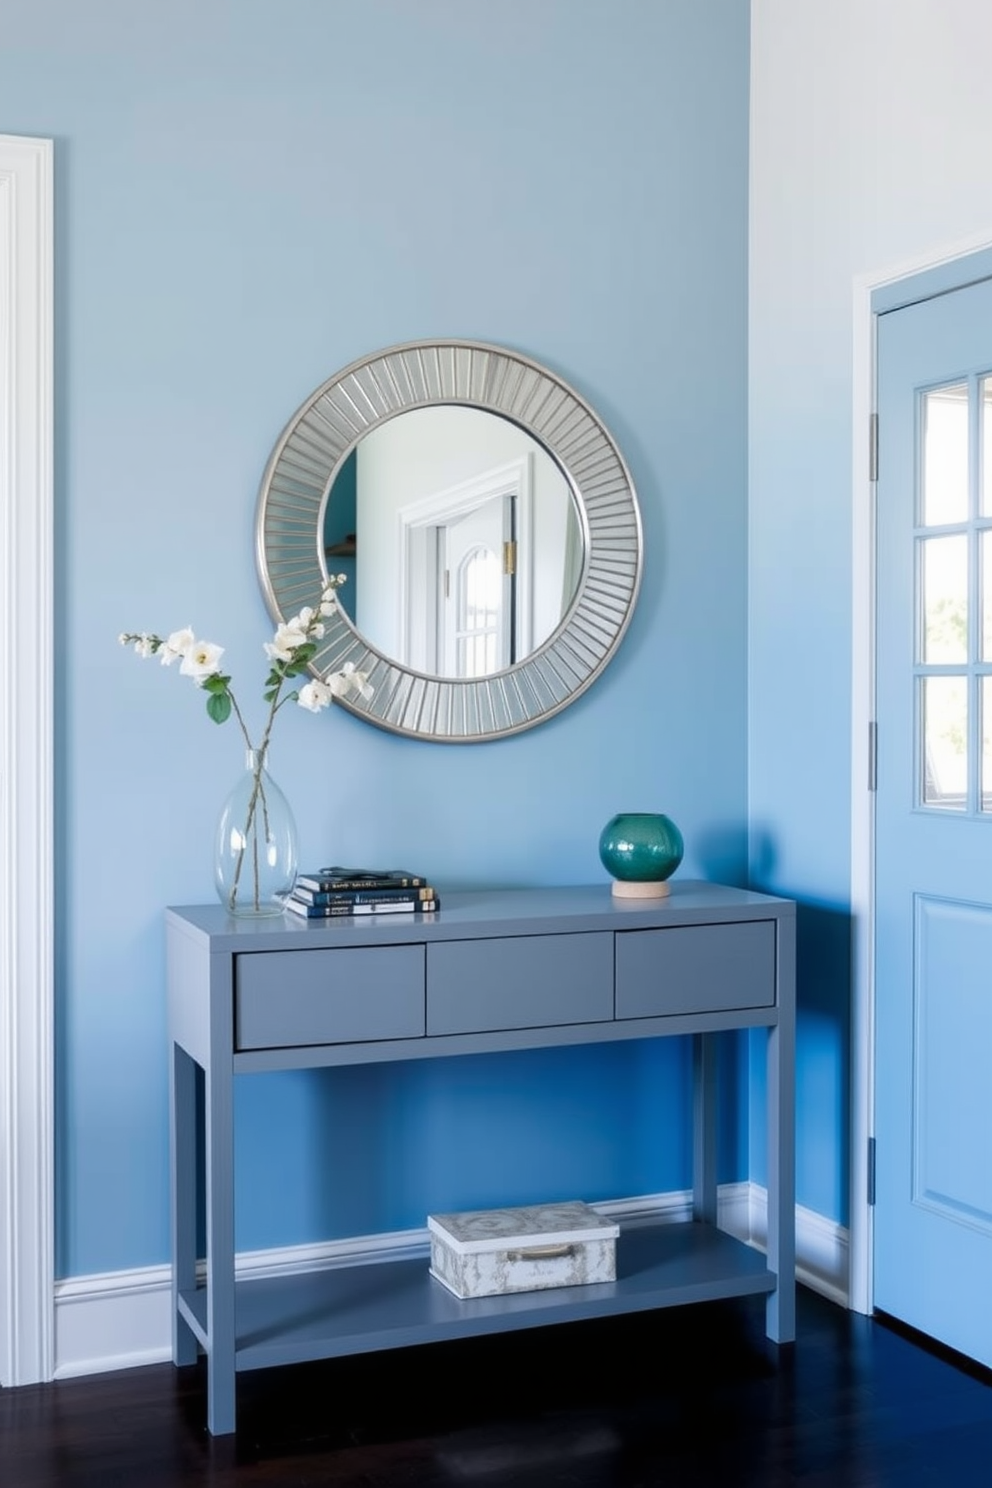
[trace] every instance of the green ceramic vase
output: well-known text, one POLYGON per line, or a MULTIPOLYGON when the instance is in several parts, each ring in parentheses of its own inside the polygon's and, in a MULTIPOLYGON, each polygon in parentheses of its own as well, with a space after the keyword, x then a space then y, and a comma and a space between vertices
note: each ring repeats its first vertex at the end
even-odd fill
POLYGON ((603 829, 599 841, 599 854, 603 865, 613 878, 622 882, 644 883, 661 882, 668 879, 681 863, 684 852, 683 838, 677 826, 665 814, 649 813, 623 813, 614 816, 603 829))

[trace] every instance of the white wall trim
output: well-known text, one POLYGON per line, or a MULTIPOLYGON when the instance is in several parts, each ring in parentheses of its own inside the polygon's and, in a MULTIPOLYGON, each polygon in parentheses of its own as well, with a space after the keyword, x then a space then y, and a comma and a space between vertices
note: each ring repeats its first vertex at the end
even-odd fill
MULTIPOLYGON (((846 1309, 849 1305, 849 1235, 845 1227, 803 1206, 796 1205, 796 1280, 846 1309)), ((766 1247, 767 1231, 767 1192, 762 1186, 747 1183, 747 1208, 749 1231, 741 1236, 763 1251, 766 1247)))
POLYGON ((875 718, 875 489, 869 478, 869 420, 876 407, 876 316, 871 306, 874 293, 906 283, 906 303, 915 298, 910 281, 925 273, 992 248, 992 231, 982 231, 877 271, 856 275, 853 282, 852 595, 852 746, 851 907, 853 928, 852 1001, 852 1138, 850 1208, 850 1307, 866 1314, 873 1309, 873 1216, 868 1200, 868 1142, 874 1131, 874 796, 867 790, 869 722, 875 718))
POLYGON ((850 1208, 850 1306, 861 1313, 871 1312, 871 1210, 868 1204, 868 1140, 873 1131, 874 994, 873 989, 874 909, 874 795, 869 789, 869 727, 875 717, 874 626, 875 533, 874 484, 870 479, 870 419, 875 407, 875 326, 871 308, 872 287, 867 280, 854 285, 853 454, 852 481, 852 612, 851 870, 852 984, 850 1208))
POLYGON ((14 1385, 50 1378, 53 1358, 54 1193, 53 1132, 53 700, 53 141, 0 135, 0 1316, 0 1383, 14 1385))
MULTIPOLYGON (((80 1278, 56 1283, 56 1378, 63 1378, 166 1361, 171 1358, 170 1267, 162 1266, 80 1278)), ((332 1242, 240 1254, 236 1260, 239 1278, 275 1276, 343 1266, 424 1256, 425 1265, 429 1246, 426 1228, 332 1242)), ((798 1279, 843 1306, 847 1303, 847 1236, 842 1227, 800 1207, 796 1211, 798 1279)), ((766 1231, 766 1190, 746 1181, 721 1187, 719 1198, 720 1223, 730 1232, 763 1250, 766 1231)), ((691 1219, 691 1193, 679 1191, 593 1205, 598 1211, 627 1227, 659 1220, 682 1222, 691 1219)))

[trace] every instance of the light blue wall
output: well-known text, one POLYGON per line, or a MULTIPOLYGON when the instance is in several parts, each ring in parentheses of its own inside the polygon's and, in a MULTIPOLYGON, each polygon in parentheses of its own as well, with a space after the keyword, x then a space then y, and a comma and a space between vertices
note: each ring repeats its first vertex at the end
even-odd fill
MULTIPOLYGON (((628 460, 642 505, 646 548, 643 593, 622 649, 600 682, 554 721, 505 743, 456 748, 407 743, 339 714, 282 716, 271 764, 298 811, 305 858, 412 863, 446 886, 600 881, 599 828, 618 809, 667 810, 684 829, 687 874, 741 881, 745 871, 745 381, 748 5, 733 0, 543 0, 468 5, 462 0, 159 0, 5 0, 0 45, 0 128, 56 138, 58 665, 57 671, 58 1271, 75 1275, 159 1262, 167 1258, 166 1095, 162 905, 211 900, 210 841, 215 812, 241 764, 237 735, 209 724, 191 684, 116 647, 118 631, 187 625, 225 645, 238 692, 258 719, 267 620, 251 559, 255 493, 271 444, 306 393, 359 354, 409 338, 458 335, 500 342, 546 362, 600 410, 628 460)), ((252 1248, 424 1223, 425 1209, 550 1196, 598 1198, 675 1188, 688 1182, 685 1050, 680 1046, 533 1053, 502 1060, 261 1079, 238 1092, 239 1247, 252 1248)))

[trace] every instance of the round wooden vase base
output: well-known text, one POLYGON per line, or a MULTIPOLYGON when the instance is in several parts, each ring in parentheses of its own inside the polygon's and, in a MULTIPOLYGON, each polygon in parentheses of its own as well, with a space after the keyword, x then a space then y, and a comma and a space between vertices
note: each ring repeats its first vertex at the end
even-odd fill
POLYGON ((612 895, 619 898, 640 899, 659 899, 669 896, 670 886, 667 881, 633 881, 613 880, 612 895))

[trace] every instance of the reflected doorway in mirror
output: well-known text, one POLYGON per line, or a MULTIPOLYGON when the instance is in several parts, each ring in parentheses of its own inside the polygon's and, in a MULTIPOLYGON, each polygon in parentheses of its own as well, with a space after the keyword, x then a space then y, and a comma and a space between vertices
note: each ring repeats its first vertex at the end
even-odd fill
POLYGON ((457 679, 490 675, 526 659, 556 631, 573 601, 582 571, 583 541, 577 508, 568 482, 550 453, 513 421, 480 409, 449 405, 407 411, 366 434, 335 476, 328 491, 321 538, 329 567, 349 558, 354 551, 354 583, 342 592, 344 608, 360 633, 385 654, 418 672, 457 679), (502 577, 495 616, 472 616, 467 587, 480 568, 460 569, 479 545, 493 554, 502 577))

